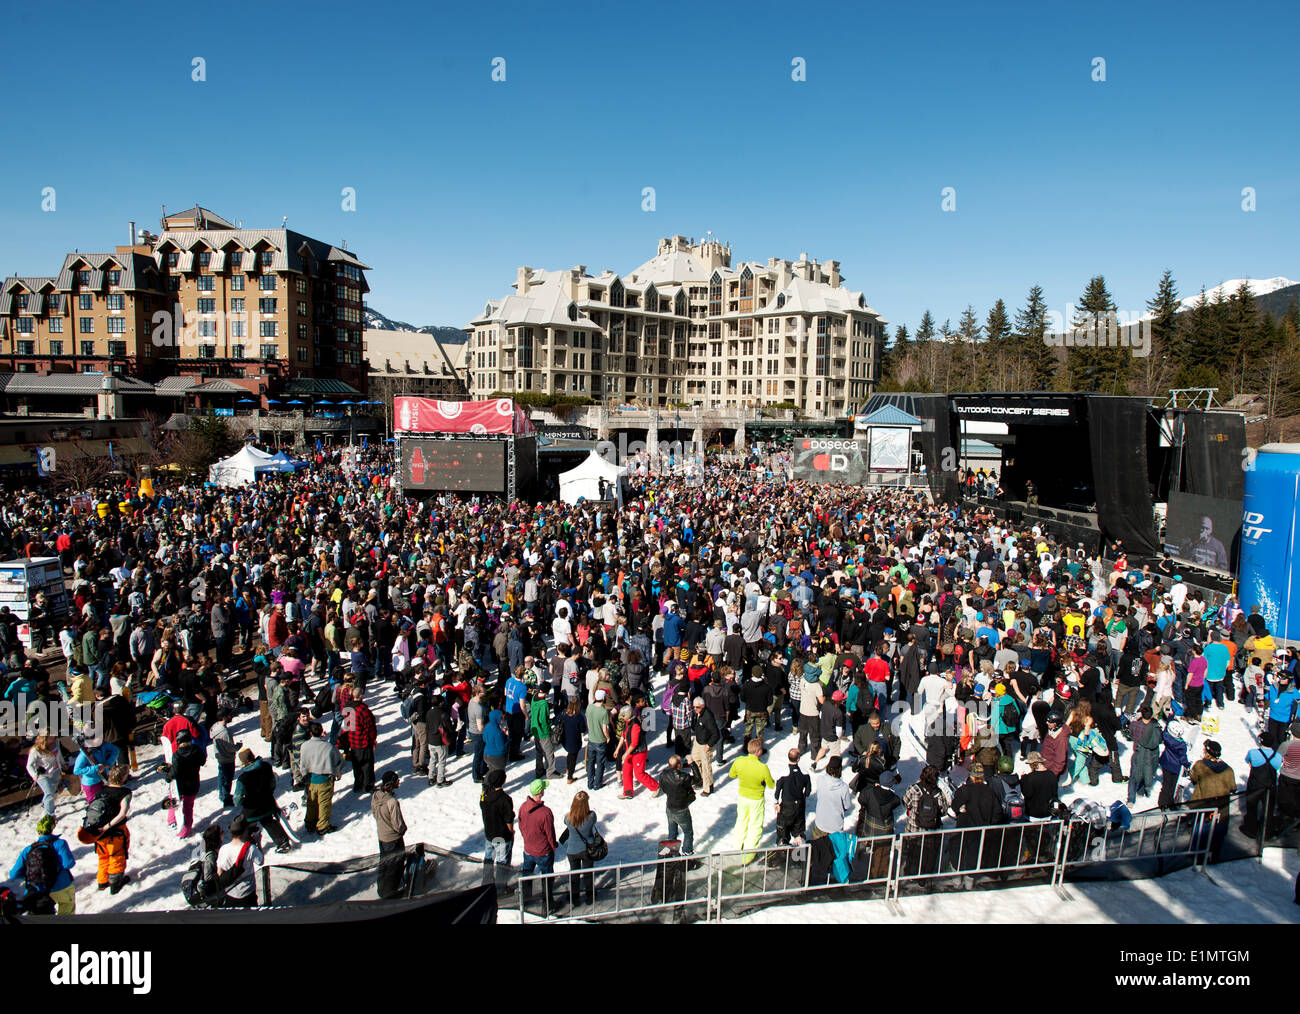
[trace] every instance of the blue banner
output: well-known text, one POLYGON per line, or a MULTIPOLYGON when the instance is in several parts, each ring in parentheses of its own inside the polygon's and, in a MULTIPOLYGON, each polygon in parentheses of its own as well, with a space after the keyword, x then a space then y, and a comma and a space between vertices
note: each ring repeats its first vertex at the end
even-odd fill
POLYGON ((1300 574, 1297 570, 1295 512, 1300 493, 1300 456, 1287 454, 1259 454, 1246 476, 1241 543, 1239 600, 1245 609, 1257 603, 1271 633, 1289 639, 1300 638, 1300 574))

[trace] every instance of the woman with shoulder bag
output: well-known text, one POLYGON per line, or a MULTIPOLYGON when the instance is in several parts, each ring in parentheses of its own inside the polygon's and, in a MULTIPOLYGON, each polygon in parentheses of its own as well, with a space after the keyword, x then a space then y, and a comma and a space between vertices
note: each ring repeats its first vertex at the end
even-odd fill
MULTIPOLYGON (((591 868, 594 862, 604 858, 607 854, 607 845, 597 829, 597 815, 590 809, 588 792, 579 790, 575 795, 569 811, 565 819, 565 830, 560 840, 566 847, 567 856, 571 872, 591 868)), ((570 873, 570 900, 572 909, 584 904, 594 904, 594 879, 592 873, 570 873), (579 900, 585 894, 586 902, 579 900)))

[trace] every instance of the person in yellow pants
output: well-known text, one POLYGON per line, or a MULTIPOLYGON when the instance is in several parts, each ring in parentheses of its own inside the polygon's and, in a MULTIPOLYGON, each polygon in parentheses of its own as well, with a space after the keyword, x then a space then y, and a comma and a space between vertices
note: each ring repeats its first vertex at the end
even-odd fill
MULTIPOLYGON (((738 800, 735 833, 738 849, 751 849, 758 845, 763 833, 765 820, 765 793, 768 788, 775 788, 775 781, 767 765, 759 759, 762 752, 762 744, 757 738, 749 742, 746 755, 737 758, 730 770, 731 777, 738 779, 738 800)), ((742 865, 750 863, 755 857, 752 852, 741 856, 742 865)))

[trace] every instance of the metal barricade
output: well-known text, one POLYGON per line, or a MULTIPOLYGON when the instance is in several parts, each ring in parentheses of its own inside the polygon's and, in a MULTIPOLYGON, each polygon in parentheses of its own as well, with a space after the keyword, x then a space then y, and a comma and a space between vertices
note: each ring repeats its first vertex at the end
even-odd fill
POLYGON ((711 907, 712 871, 711 857, 681 857, 673 856, 641 862, 599 866, 578 870, 519 876, 516 885, 518 910, 521 923, 539 919, 551 921, 584 921, 658 913, 671 913, 674 921, 679 921, 690 910, 698 907, 700 916, 706 916, 711 907), (584 903, 575 905, 577 897, 582 897, 584 903))
POLYGON ((1210 859, 1219 825, 1219 811, 1211 809, 1163 811, 1153 811, 1136 816, 1129 827, 1108 827, 1103 831, 1090 833, 1086 822, 1076 820, 1072 825, 1075 835, 1075 845, 1063 859, 1063 867, 1103 863, 1116 863, 1158 860, 1156 876, 1164 873, 1164 861, 1184 859, 1203 871, 1210 859))
POLYGON ((967 887, 970 878, 989 875, 1003 882, 1017 874, 1017 879, 1047 875, 1051 886, 1060 890, 1062 863, 1070 842, 1070 826, 1062 821, 1051 821, 1006 824, 978 828, 948 829, 908 832, 898 836, 887 896, 891 911, 897 913, 902 884, 950 880, 967 887))

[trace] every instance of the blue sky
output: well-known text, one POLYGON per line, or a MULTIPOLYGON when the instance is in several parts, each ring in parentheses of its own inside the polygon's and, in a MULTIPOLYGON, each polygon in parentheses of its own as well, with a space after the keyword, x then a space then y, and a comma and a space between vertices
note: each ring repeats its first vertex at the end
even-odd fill
POLYGON ((1038 282, 1055 310, 1078 298, 1091 274, 1104 273, 1121 310, 1140 309, 1167 266, 1184 296, 1233 276, 1300 278, 1300 144, 1294 115, 1300 80, 1293 49, 1299 15, 1294 4, 1113 3, 972 5, 653 4, 251 4, 235 0, 220 6, 58 3, 10 7, 0 79, 10 110, 9 154, 0 165, 0 275, 55 273, 65 252, 125 243, 128 219, 156 230, 161 203, 176 211, 198 202, 247 226, 289 226, 353 249, 370 265, 371 306, 409 322, 463 325, 490 299, 507 294, 517 266, 630 270, 654 253, 657 238, 678 233, 729 240, 735 259, 830 257, 888 320, 913 326, 925 308, 954 321, 968 301, 982 314, 1001 295, 1013 309, 1038 282), (942 188, 956 189, 956 211, 940 211, 942 188), (55 187, 56 211, 41 212, 42 188, 55 187), (356 188, 356 211, 341 210, 342 188, 356 188), (654 186, 656 211, 642 211, 642 187, 654 186), (206 60, 206 81, 191 81, 193 57, 206 60), (793 58, 806 60, 806 82, 791 81, 793 58), (493 58, 506 59, 506 81, 491 81, 493 58), (1254 187, 1257 211, 1243 212, 1241 190, 1254 187), (1092 81, 1092 60, 1105 58, 1106 81, 1092 81), (225 30, 227 17, 257 33, 225 30))

